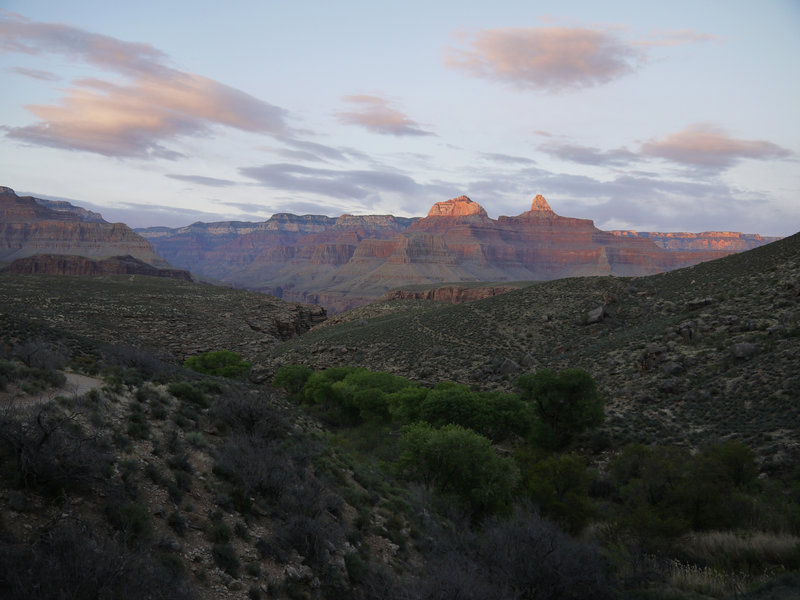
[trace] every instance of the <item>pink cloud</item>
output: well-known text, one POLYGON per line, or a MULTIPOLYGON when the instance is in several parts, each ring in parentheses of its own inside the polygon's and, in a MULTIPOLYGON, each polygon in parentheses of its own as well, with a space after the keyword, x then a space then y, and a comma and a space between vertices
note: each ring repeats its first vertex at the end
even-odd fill
POLYGON ((723 130, 706 123, 692 124, 682 131, 670 134, 661 140, 653 140, 642 144, 641 150, 642 154, 700 168, 725 169, 744 159, 753 159, 762 160, 786 158, 793 156, 792 152, 771 142, 760 140, 743 140, 730 137, 723 130))
POLYGON ((32 105, 27 107, 40 121, 29 126, 8 128, 7 136, 31 143, 59 148, 92 152, 109 156, 177 158, 179 154, 165 147, 163 143, 185 136, 209 135, 216 125, 282 137, 289 132, 286 123, 287 111, 206 77, 179 71, 166 65, 166 55, 149 45, 126 42, 63 25, 37 23, 0 11, 0 49, 31 54, 57 53, 102 68, 124 78, 121 84, 94 78, 75 81, 57 105, 32 105))
POLYGON ((479 31, 470 42, 469 48, 460 50, 453 49, 445 61, 448 66, 461 69, 475 76, 512 84, 516 87, 554 92, 592 87, 607 83, 632 72, 644 57, 644 52, 606 32, 582 28, 548 27, 544 28, 504 28, 479 31))
POLYGON ((649 47, 662 46, 669 47, 695 43, 701 43, 713 41, 719 41, 721 38, 715 35, 702 33, 691 29, 682 29, 680 30, 658 32, 654 33, 651 39, 634 42, 634 45, 641 46, 651 46, 649 47))
POLYGON ((402 112, 390 106, 388 101, 377 96, 367 95, 352 95, 344 97, 344 100, 356 105, 358 109, 348 112, 341 112, 336 114, 340 121, 344 123, 357 125, 375 133, 388 134, 398 136, 423 136, 436 135, 423 129, 420 124, 412 120, 402 112))

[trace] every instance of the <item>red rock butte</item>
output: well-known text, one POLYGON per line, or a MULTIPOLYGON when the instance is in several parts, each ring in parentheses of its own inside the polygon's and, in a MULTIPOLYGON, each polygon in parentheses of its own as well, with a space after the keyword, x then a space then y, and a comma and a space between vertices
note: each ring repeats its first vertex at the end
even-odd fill
POLYGON ((427 217, 434 217, 445 216, 450 217, 471 216, 475 215, 488 218, 488 215, 483 207, 466 196, 461 196, 450 200, 435 203, 430 210, 427 217))
POLYGON ((531 206, 531 211, 553 212, 551 208, 546 200, 542 195, 538 194, 533 200, 531 206))

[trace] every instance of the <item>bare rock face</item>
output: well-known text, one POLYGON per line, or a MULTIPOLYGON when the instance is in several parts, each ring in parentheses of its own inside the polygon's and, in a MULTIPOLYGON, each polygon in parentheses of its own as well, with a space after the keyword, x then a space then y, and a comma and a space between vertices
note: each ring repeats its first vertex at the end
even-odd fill
POLYGON ((710 231, 698 233, 680 232, 639 232, 627 230, 617 230, 609 233, 624 237, 646 238, 655 242, 659 247, 674 251, 691 251, 716 252, 721 257, 733 253, 749 250, 771 242, 776 241, 781 238, 736 232, 722 231, 710 231))
POLYGON ((548 212, 552 213, 552 210, 543 195, 537 194, 533 199, 530 211, 548 212))
POLYGON ((11 264, 0 270, 0 272, 15 274, 35 274, 89 276, 122 274, 127 275, 142 275, 180 279, 186 281, 193 281, 189 271, 171 268, 158 268, 131 256, 120 256, 99 260, 94 260, 83 256, 69 255, 36 255, 14 260, 11 264))
POLYGON ((490 297, 518 289, 514 286, 486 286, 470 287, 454 285, 448 285, 422 290, 397 289, 389 291, 379 298, 379 301, 404 300, 430 300, 452 304, 456 304, 490 297))
POLYGON ((427 217, 453 217, 476 216, 489 218, 486 212, 479 204, 474 202, 466 196, 462 196, 442 202, 435 203, 429 211, 427 217))
POLYGON ((481 206, 464 195, 434 204, 424 219, 405 219, 387 215, 326 217, 312 216, 276 215, 262 224, 197 224, 171 232, 162 228, 141 231, 170 262, 204 275, 277 296, 287 300, 322 304, 331 312, 347 310, 376 299, 389 290, 420 286, 442 290, 425 292, 423 296, 448 301, 463 301, 480 291, 444 291, 443 282, 491 282, 545 280, 566 277, 600 275, 636 276, 662 272, 722 256, 713 246, 692 249, 662 245, 647 235, 618 234, 599 230, 591 220, 556 215, 544 197, 538 194, 531 202, 531 209, 516 216, 503 216, 492 220, 481 206))
POLYGON ((145 263, 158 267, 169 267, 165 260, 156 254, 148 242, 123 223, 107 223, 98 215, 63 202, 42 201, 32 197, 19 197, 11 188, 1 187, 0 192, 0 264, 40 254, 84 256, 99 259, 129 255, 145 263))

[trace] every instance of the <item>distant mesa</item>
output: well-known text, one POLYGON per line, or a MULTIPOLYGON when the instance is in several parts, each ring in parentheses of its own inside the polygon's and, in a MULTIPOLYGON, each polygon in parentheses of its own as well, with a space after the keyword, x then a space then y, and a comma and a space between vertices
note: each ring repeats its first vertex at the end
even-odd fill
POLYGON ((16 264, 15 271, 104 272, 142 269, 128 260, 99 261, 127 255, 158 268, 178 267, 198 276, 276 296, 291 302, 313 302, 335 313, 371 302, 390 290, 409 290, 413 285, 438 289, 423 296, 443 301, 466 301, 482 294, 497 293, 504 282, 537 281, 568 277, 605 275, 626 276, 646 275, 688 266, 768 243, 772 238, 732 232, 678 233, 609 232, 598 229, 590 219, 558 216, 542 195, 535 195, 529 209, 518 215, 490 218, 482 206, 465 195, 434 203, 425 218, 406 218, 389 215, 343 215, 337 218, 317 215, 276 214, 262 222, 195 223, 181 228, 154 227, 133 232, 125 225, 104 223, 99 215, 65 204, 18 197, 10 188, 0 188, 0 266, 35 255, 82 255, 91 261, 42 258, 16 264), (471 288, 482 282, 484 290, 471 288))
POLYGON ((105 271, 128 268, 143 270, 142 266, 132 266, 131 259, 158 269, 169 268, 169 264, 154 251, 150 243, 123 223, 108 223, 98 214, 73 205, 68 202, 45 200, 28 196, 19 196, 9 187, 0 187, 0 267, 21 259, 44 255, 48 257, 18 264, 15 269, 34 269, 41 273, 52 268, 53 272, 74 271, 105 271), (69 260, 55 260, 57 256, 85 257, 87 261, 69 260), (95 262, 117 257, 116 263, 100 264, 95 262), (128 261, 120 261, 118 257, 131 257, 128 261))
POLYGON ((488 218, 488 214, 480 204, 474 202, 463 194, 462 196, 444 201, 435 203, 428 213, 427 217, 452 217, 471 216, 476 215, 480 217, 488 218))
POLYGON ((81 276, 118 275, 141 275, 193 281, 189 272, 185 270, 169 268, 158 268, 131 256, 118 256, 97 260, 75 255, 56 255, 39 254, 17 259, 10 264, 0 270, 1 273, 20 274, 35 274, 81 276))

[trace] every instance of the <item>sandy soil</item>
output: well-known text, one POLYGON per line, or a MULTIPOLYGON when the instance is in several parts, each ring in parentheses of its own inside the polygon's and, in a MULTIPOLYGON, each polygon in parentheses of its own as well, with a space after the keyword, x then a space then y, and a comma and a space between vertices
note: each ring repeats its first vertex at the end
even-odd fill
POLYGON ((37 395, 30 396, 18 390, 13 386, 9 386, 7 390, 0 392, 0 408, 12 407, 32 406, 49 401, 58 396, 80 396, 92 390, 101 388, 105 384, 102 380, 74 373, 64 372, 67 380, 64 386, 47 390, 37 395))

